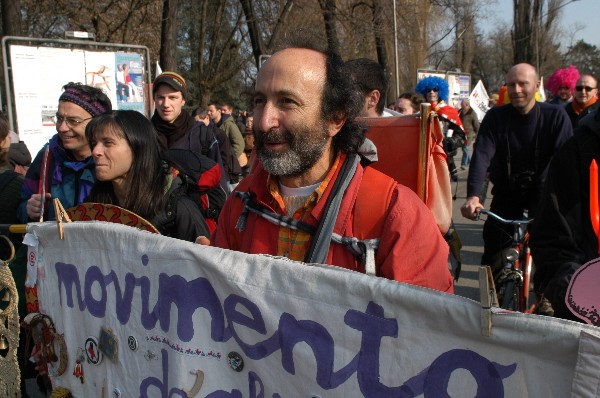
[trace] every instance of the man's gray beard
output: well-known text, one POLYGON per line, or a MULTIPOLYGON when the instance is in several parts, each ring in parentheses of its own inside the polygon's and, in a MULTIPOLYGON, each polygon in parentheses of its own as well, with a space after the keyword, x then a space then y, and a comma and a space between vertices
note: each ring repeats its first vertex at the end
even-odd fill
POLYGON ((264 149, 258 150, 259 159, 264 169, 270 174, 276 176, 282 176, 293 177, 301 175, 312 167, 318 161, 325 151, 326 146, 325 142, 301 142, 305 145, 301 148, 289 148, 285 153, 279 154, 269 152, 264 149))

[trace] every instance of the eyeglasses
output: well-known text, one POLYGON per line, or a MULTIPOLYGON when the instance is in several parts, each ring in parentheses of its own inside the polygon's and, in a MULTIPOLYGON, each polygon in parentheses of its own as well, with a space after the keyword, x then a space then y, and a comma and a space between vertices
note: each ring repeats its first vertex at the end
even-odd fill
POLYGON ((576 91, 583 91, 584 89, 588 92, 589 92, 596 89, 598 87, 594 87, 578 85, 575 87, 576 91))
POLYGON ((82 123, 83 122, 92 119, 93 117, 88 118, 84 119, 80 119, 75 117, 64 117, 57 114, 53 117, 54 123, 55 121, 56 126, 60 126, 64 121, 67 125, 67 126, 72 128, 76 127, 82 123))
POLYGON ((436 88, 430 88, 432 89, 428 89, 427 92, 432 92, 430 91, 436 92, 440 91, 436 88))

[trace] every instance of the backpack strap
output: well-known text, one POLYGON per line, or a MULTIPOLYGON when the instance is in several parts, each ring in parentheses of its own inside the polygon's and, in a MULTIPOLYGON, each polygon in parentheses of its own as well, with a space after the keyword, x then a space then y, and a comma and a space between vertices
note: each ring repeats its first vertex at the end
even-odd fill
POLYGON ((199 139, 201 150, 201 155, 208 156, 211 147, 216 140, 216 138, 212 128, 201 123, 200 124, 200 128, 199 139))
MULTIPOLYGON (((375 257, 386 216, 397 182, 389 176, 371 168, 366 168, 354 207, 354 219, 353 226, 355 237, 343 236, 336 233, 322 233, 322 237, 329 236, 331 241, 345 246, 358 260, 364 264, 366 273, 370 275, 376 275, 375 257)), ((292 218, 288 216, 275 213, 258 204, 248 192, 235 191, 234 195, 244 203, 244 209, 237 220, 236 227, 239 231, 245 231, 247 216, 252 212, 274 224, 292 229, 306 232, 314 236, 318 235, 318 228, 292 218)), ((328 252, 329 243, 321 244, 328 252)), ((350 171, 355 170, 356 162, 351 162, 355 167, 350 166, 350 171)), ((337 218, 332 216, 333 221, 337 218)), ((318 262, 313 260, 308 262, 318 262)))
POLYGON ((326 201, 325 209, 305 257, 304 261, 308 263, 324 263, 328 254, 331 241, 336 220, 337 220, 342 200, 349 185, 355 174, 360 159, 358 155, 354 154, 349 154, 342 165, 337 178, 333 184, 332 190, 326 201))
POLYGON ((356 243, 364 245, 365 255, 365 272, 370 275, 376 275, 375 258, 375 251, 379 245, 379 238, 382 234, 384 224, 394 191, 398 184, 394 179, 370 167, 365 168, 364 173, 354 207, 353 227, 356 243))

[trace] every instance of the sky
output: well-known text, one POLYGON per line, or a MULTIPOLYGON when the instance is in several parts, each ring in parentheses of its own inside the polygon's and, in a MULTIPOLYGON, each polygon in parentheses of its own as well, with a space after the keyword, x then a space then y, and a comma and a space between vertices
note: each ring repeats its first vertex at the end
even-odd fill
MULTIPOLYGON (((600 0, 578 0, 571 2, 571 0, 562 0, 562 4, 567 4, 561 8, 562 12, 560 25, 566 35, 560 38, 560 42, 566 47, 582 39, 588 43, 600 47, 600 25, 597 20, 600 16, 600 0)), ((500 23, 509 23, 512 27, 513 9, 513 0, 496 0, 495 4, 488 5, 484 6, 483 15, 490 15, 486 24, 488 28, 492 28, 500 23)))

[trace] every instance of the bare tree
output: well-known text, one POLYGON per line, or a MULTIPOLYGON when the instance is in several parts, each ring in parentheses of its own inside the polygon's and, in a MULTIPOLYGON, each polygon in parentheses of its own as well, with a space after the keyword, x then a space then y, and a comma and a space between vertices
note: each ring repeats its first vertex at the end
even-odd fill
POLYGON ((294 0, 285 0, 281 7, 273 7, 272 3, 269 11, 270 15, 277 11, 277 18, 272 22, 268 21, 264 16, 259 20, 255 11, 255 2, 252 0, 240 0, 245 17, 248 32, 253 52, 256 67, 260 67, 260 56, 265 54, 272 49, 274 41, 278 38, 283 27, 287 23, 287 19, 294 4, 294 0))
POLYGON ((178 19, 178 0, 163 0, 163 5, 161 27, 160 58, 159 56, 161 68, 168 70, 175 70, 177 65, 175 54, 176 44, 177 23, 178 19))
POLYGON ((243 22, 244 16, 240 2, 231 0, 216 2, 185 0, 180 20, 182 25, 178 37, 178 45, 180 51, 177 57, 179 68, 187 77, 192 99, 205 106, 212 100, 237 102, 241 89, 241 73, 253 57, 252 48, 249 44, 248 35, 243 22))
POLYGON ((326 36, 329 49, 334 52, 339 53, 340 48, 340 44, 337 33, 336 24, 337 9, 335 0, 318 0, 322 11, 325 28, 326 36))
POLYGON ((20 7, 20 0, 1 0, 2 24, 2 35, 17 36, 21 36, 22 34, 21 24, 20 7))

